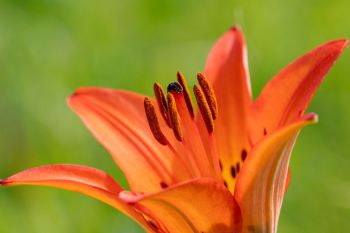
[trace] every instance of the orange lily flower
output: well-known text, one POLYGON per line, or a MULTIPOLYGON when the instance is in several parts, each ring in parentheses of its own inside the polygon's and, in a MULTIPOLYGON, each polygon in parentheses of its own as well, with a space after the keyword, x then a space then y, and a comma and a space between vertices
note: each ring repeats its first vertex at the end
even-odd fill
POLYGON ((95 137, 110 153, 116 163, 126 175, 131 191, 124 191, 112 177, 97 169, 76 165, 51 165, 34 168, 21 172, 0 181, 3 186, 22 185, 35 185, 50 186, 78 192, 91 196, 116 208, 135 220, 148 232, 165 233, 181 232, 230 233, 273 233, 277 231, 277 225, 283 198, 289 179, 288 166, 293 145, 301 128, 317 121, 317 115, 304 113, 315 91, 326 74, 348 43, 345 39, 331 41, 311 51, 286 67, 269 82, 256 100, 252 101, 244 38, 238 28, 234 27, 224 34, 211 50, 203 73, 198 74, 198 84, 193 89, 198 108, 196 113, 183 74, 178 73, 178 82, 169 84, 166 95, 159 84, 154 85, 155 99, 125 91, 100 88, 79 88, 68 100, 69 106, 75 111, 95 137))

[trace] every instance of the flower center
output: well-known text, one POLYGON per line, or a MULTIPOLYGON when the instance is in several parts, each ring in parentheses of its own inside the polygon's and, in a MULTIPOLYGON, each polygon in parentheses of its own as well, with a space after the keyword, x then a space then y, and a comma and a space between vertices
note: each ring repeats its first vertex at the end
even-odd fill
MULTIPOLYGON (((215 177, 223 182, 216 145, 214 134, 214 122, 218 116, 218 109, 215 94, 210 84, 205 76, 201 73, 197 74, 198 85, 194 85, 193 90, 199 112, 196 117, 194 113, 194 109, 189 90, 184 77, 179 71, 177 74, 177 81, 168 84, 166 96, 161 86, 157 83, 154 84, 154 90, 156 102, 147 97, 144 100, 144 106, 149 126, 154 137, 160 144, 168 146, 171 151, 179 163, 183 166, 185 171, 187 171, 189 178, 204 177, 215 177), (171 135, 167 134, 169 128, 173 135, 179 143, 175 143, 174 140, 169 140, 171 135), (158 120, 157 114, 157 109, 163 118, 158 120), (163 120, 167 127, 161 126, 163 120), (154 106, 158 104, 158 109, 154 106), (199 125, 203 125, 203 129, 199 125)), ((162 182, 160 187, 165 188, 169 185, 162 182)))
MULTIPOLYGON (((193 105, 187 85, 183 75, 179 71, 177 74, 177 82, 170 83, 167 88, 167 99, 161 87, 158 83, 154 83, 154 92, 161 115, 169 127, 173 129, 175 138, 180 141, 183 139, 182 130, 180 122, 180 117, 177 108, 177 103, 179 98, 184 98, 188 113, 194 119, 194 114, 193 105)), ((215 94, 208 81, 202 73, 198 73, 197 78, 200 86, 194 84, 193 90, 201 116, 209 133, 212 133, 214 129, 214 120, 218 117, 218 112, 215 94)), ((146 114, 152 133, 159 143, 166 145, 166 139, 160 128, 159 122, 151 99, 146 97, 144 101, 144 105, 146 114)))

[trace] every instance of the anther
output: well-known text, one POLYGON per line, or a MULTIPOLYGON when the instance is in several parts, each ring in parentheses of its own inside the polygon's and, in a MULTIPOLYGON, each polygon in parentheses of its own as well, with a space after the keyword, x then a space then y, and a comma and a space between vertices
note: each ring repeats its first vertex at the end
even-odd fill
POLYGON ((201 73, 198 73, 197 75, 197 79, 199 84, 202 89, 209 106, 212 114, 212 118, 215 120, 216 119, 218 114, 218 110, 217 103, 214 91, 206 77, 201 73))
MULTIPOLYGON (((175 99, 173 95, 169 92, 167 97, 168 103, 168 107, 169 119, 171 123, 174 134, 177 139, 177 140, 182 141, 183 137, 182 131, 180 123, 180 118, 179 114, 177 110, 175 99)), ((170 84, 168 87, 168 92, 169 90, 169 88, 170 84)))
POLYGON ((160 144, 165 145, 167 144, 167 142, 166 138, 162 132, 158 121, 154 107, 151 100, 150 99, 146 97, 144 100, 144 107, 148 122, 152 133, 155 138, 160 144))
POLYGON ((173 93, 171 92, 183 93, 183 89, 180 83, 178 82, 172 82, 168 85, 167 90, 168 92, 173 93))
POLYGON ((192 118, 194 118, 194 114, 193 105, 190 94, 186 81, 183 74, 181 72, 177 72, 177 79, 178 81, 181 85, 183 89, 184 96, 187 108, 192 118))
POLYGON ((199 109, 203 118, 205 124, 209 133, 212 133, 214 129, 214 124, 211 112, 208 104, 206 100, 202 90, 198 86, 194 85, 193 89, 199 109))
POLYGON ((154 92, 159 108, 160 111, 165 121, 170 128, 171 126, 167 113, 168 112, 167 107, 167 102, 164 93, 160 84, 158 83, 154 83, 154 92))

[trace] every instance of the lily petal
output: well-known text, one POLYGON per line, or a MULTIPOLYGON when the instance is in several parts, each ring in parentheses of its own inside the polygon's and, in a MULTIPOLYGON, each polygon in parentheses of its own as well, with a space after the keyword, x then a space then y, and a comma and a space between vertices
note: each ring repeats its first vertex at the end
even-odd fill
POLYGON ((169 185, 179 180, 185 179, 184 172, 180 169, 174 170, 174 167, 181 167, 176 164, 174 158, 166 146, 161 145, 152 135, 145 115, 143 103, 145 97, 131 92, 98 88, 79 88, 68 100, 69 105, 79 116, 98 141, 110 152, 114 160, 123 171, 133 191, 154 192, 159 190, 165 185, 169 185))
POLYGON ((306 125, 317 122, 317 117, 315 114, 309 114, 273 133, 255 147, 247 158, 241 171, 238 176, 234 195, 242 211, 243 225, 243 233, 256 233, 260 232, 275 233, 276 231, 278 220, 284 192, 287 184, 288 168, 291 152, 297 135, 300 129, 306 125))
MULTIPOLYGON (((251 103, 251 93, 246 48, 243 34, 237 27, 233 27, 220 38, 213 47, 209 54, 205 68, 205 74, 212 84, 216 95, 219 113, 218 118, 215 122, 215 127, 214 132, 217 143, 217 147, 223 171, 223 175, 231 191, 233 191, 234 183, 230 170, 231 166, 236 166, 237 162, 242 162, 241 157, 242 150, 249 151, 248 132, 248 109, 251 103)), ((204 128, 203 124, 201 127, 204 128)))
POLYGON ((153 194, 136 196, 130 193, 122 192, 120 198, 131 204, 135 204, 136 209, 138 205, 149 210, 155 218, 159 220, 160 225, 166 226, 165 232, 198 233, 206 232, 207 233, 233 233, 240 232, 241 228, 241 217, 239 208, 231 194, 223 184, 211 178, 204 178, 200 179, 196 179, 179 184, 163 191, 153 194))
POLYGON ((267 84, 260 95, 254 103, 250 116, 252 116, 251 125, 251 138, 254 143, 258 142, 265 134, 273 131, 278 128, 291 122, 303 115, 312 97, 326 74, 335 62, 341 53, 348 44, 348 40, 333 40, 311 51, 298 59, 286 67, 267 84))
POLYGON ((50 165, 33 168, 23 171, 5 179, 0 180, 0 184, 4 186, 26 185, 43 186, 47 186, 54 187, 81 193, 99 200, 119 210, 135 220, 145 227, 145 229, 151 230, 142 216, 131 207, 119 200, 118 195, 123 190, 114 179, 102 171, 94 168, 77 165, 60 164, 58 165, 50 165))

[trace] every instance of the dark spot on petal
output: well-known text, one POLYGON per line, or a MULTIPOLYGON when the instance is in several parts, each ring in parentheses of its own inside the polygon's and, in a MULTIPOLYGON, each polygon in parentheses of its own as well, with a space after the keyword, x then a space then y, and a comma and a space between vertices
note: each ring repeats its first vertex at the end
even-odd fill
POLYGON ((240 170, 240 164, 239 161, 236 165, 236 169, 237 173, 238 174, 240 170))
POLYGON ((236 171, 234 166, 232 166, 230 167, 231 175, 234 179, 236 176, 236 171))
POLYGON ((263 135, 267 135, 267 131, 265 127, 263 130, 263 135))
POLYGON ((178 82, 172 82, 168 85, 167 90, 169 92, 173 92, 182 93, 183 91, 183 89, 180 83, 178 82))
POLYGON ((223 169, 221 160, 219 160, 219 165, 221 172, 222 170, 223 169))
POLYGON ((161 181, 160 185, 162 189, 166 189, 168 186, 166 183, 162 182, 161 181))
POLYGON ((247 156, 247 152, 244 148, 241 153, 241 158, 243 162, 244 162, 247 156))
POLYGON ((227 182, 224 180, 224 184, 227 189, 228 187, 227 182))
POLYGON ((148 219, 150 220, 147 220, 147 222, 150 226, 152 229, 156 230, 160 229, 159 228, 156 222, 152 220, 148 219))

